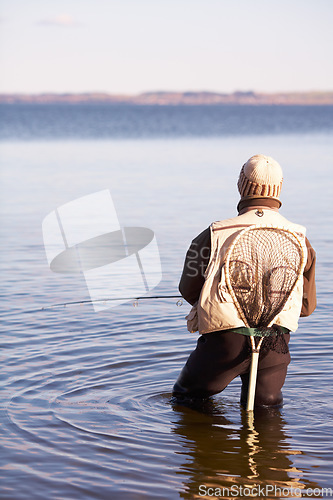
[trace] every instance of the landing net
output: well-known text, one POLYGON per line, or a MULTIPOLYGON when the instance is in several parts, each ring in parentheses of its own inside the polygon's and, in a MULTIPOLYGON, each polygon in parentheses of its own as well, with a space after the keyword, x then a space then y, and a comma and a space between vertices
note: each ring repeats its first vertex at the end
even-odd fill
POLYGON ((285 229, 255 226, 246 229, 239 234, 231 245, 226 256, 225 273, 228 290, 247 328, 256 328, 261 338, 257 344, 254 336, 250 336, 252 352, 246 411, 252 412, 254 408, 256 383, 260 348, 265 338, 264 349, 272 349, 279 352, 289 352, 280 327, 273 325, 274 320, 284 307, 294 288, 302 272, 304 263, 304 254, 302 245, 296 234, 285 229))

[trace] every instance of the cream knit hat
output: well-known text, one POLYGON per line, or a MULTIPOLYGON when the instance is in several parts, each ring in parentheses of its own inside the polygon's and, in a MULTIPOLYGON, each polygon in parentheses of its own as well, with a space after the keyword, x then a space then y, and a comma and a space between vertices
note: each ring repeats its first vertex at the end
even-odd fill
POLYGON ((247 198, 251 198, 270 197, 279 200, 280 193, 283 179, 283 173, 279 164, 271 157, 260 154, 251 157, 243 166, 241 170, 238 182, 238 189, 242 199, 247 198))

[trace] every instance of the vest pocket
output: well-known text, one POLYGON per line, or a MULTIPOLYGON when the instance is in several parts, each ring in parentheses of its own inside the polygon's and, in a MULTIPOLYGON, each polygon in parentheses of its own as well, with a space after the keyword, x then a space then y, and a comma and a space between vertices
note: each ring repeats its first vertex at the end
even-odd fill
POLYGON ((232 297, 229 292, 228 289, 226 282, 225 275, 225 268, 224 263, 221 269, 221 273, 220 280, 218 284, 217 291, 220 302, 227 302, 232 303, 233 301, 232 297))

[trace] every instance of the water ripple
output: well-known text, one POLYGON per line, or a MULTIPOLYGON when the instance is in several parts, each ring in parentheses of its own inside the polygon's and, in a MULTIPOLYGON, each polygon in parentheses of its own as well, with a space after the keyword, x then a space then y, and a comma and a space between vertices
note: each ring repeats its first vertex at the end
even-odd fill
MULTIPOLYGON (((24 471, 26 484, 33 484, 37 477, 41 489, 35 498, 42 498, 47 487, 55 492, 53 498, 71 498, 78 494, 83 498, 106 498, 111 492, 131 498, 190 498, 204 481, 221 485, 267 483, 269 476, 289 487, 295 484, 302 487, 316 484, 301 476, 312 469, 307 460, 298 460, 306 448, 306 455, 315 455, 320 464, 330 453, 327 444, 329 429, 322 421, 314 425, 314 409, 328 415, 333 407, 321 399, 322 391, 295 395, 294 388, 305 369, 295 364, 285 393, 287 401, 284 410, 256 416, 255 427, 251 427, 239 405, 239 383, 235 382, 224 393, 204 405, 184 407, 174 402, 169 391, 189 351, 188 340, 182 339, 178 330, 162 334, 162 320, 145 321, 144 314, 140 312, 132 326, 121 324, 107 328, 102 323, 89 322, 88 334, 77 324, 71 333, 63 331, 51 338, 44 327, 37 336, 30 336, 25 341, 14 336, 8 366, 7 390, 11 396, 7 406, 7 449, 10 456, 24 471), (274 472, 267 462, 268 454, 273 456, 280 473, 274 472), (60 478, 72 476, 71 485, 60 478), (310 421, 312 427, 303 434, 310 421), (298 457, 297 474, 294 457, 298 457), (56 463, 57 473, 52 470, 56 463)), ((7 480, 6 498, 29 498, 29 493, 9 488, 7 480)), ((320 372, 313 370, 311 378, 320 376, 320 372)))

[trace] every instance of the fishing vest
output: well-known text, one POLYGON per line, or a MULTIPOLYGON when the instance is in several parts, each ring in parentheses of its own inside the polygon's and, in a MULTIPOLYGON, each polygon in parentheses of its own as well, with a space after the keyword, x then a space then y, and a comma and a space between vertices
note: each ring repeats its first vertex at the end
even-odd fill
MULTIPOLYGON (((307 251, 305 241, 306 228, 290 222, 276 211, 264 207, 259 209, 255 208, 249 210, 245 213, 234 218, 212 223, 210 227, 211 243, 210 259, 205 274, 205 280, 196 309, 193 313, 197 316, 197 325, 194 330, 192 321, 192 331, 199 330, 200 334, 241 327, 245 326, 230 295, 225 281, 224 264, 225 255, 234 238, 245 228, 252 225, 270 226, 287 229, 296 233, 302 244, 305 255, 305 263, 307 258, 307 251)), ((301 275, 283 309, 274 320, 274 324, 284 327, 291 331, 296 331, 301 310, 303 295, 303 275, 301 275)))

